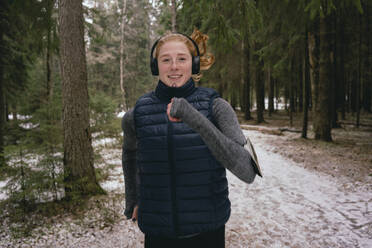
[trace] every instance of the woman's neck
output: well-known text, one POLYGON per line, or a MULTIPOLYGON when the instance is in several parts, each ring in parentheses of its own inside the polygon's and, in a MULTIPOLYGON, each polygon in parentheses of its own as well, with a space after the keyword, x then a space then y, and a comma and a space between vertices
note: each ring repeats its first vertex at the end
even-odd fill
POLYGON ((169 102, 174 97, 180 98, 182 97, 184 98, 192 94, 196 89, 195 84, 192 78, 190 78, 185 84, 180 87, 171 87, 164 84, 160 79, 157 86, 155 90, 155 93, 158 98, 164 101, 169 102))

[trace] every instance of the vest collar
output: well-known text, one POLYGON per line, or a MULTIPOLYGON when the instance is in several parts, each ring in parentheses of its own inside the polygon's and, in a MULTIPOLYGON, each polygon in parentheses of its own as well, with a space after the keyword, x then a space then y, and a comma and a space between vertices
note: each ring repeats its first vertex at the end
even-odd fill
POLYGON ((181 97, 185 98, 186 97, 192 94, 196 89, 195 84, 192 78, 190 78, 183 86, 179 87, 170 87, 165 84, 160 80, 159 81, 157 86, 155 90, 155 94, 160 100, 170 102, 170 100, 174 97, 180 98, 181 97))

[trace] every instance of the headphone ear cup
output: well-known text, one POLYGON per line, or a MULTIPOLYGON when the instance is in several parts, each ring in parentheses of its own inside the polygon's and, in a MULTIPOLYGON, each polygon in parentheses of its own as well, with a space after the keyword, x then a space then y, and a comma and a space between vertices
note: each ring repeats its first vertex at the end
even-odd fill
POLYGON ((200 71, 200 58, 199 56, 195 56, 194 58, 193 56, 192 67, 192 74, 198 74, 200 71))
POLYGON ((159 75, 158 63, 156 58, 152 58, 151 61, 150 65, 151 69, 152 75, 156 76, 159 75))

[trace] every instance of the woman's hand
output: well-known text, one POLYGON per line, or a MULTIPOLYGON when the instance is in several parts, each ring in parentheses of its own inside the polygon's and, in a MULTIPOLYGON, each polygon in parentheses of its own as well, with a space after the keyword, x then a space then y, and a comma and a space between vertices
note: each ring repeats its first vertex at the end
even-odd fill
POLYGON ((171 101, 167 106, 167 115, 170 121, 175 122, 181 122, 181 119, 179 118, 171 117, 170 113, 171 109, 174 99, 172 97, 171 101))
POLYGON ((134 208, 132 216, 131 220, 132 218, 132 221, 136 221, 138 218, 138 206, 137 204, 134 208))

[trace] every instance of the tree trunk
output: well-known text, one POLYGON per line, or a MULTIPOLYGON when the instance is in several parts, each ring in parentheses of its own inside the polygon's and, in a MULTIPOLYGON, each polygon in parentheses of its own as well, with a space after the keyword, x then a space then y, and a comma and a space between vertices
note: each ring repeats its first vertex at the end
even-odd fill
POLYGON ((298 64, 297 69, 298 67, 298 72, 296 73, 297 77, 298 83, 296 87, 296 90, 298 98, 296 99, 297 103, 297 112, 302 112, 303 110, 303 104, 304 102, 303 97, 304 99, 303 92, 303 84, 304 82, 302 76, 303 78, 303 64, 301 60, 303 58, 299 56, 298 60, 298 64))
POLYGON ((123 6, 121 10, 121 33, 120 52, 120 86, 122 94, 122 98, 123 110, 126 111, 127 109, 125 92, 124 81, 124 45, 125 35, 124 37, 125 18, 127 2, 127 0, 123 0, 123 6))
POLYGON ((331 102, 330 95, 331 86, 330 75, 331 68, 330 59, 330 37, 329 28, 326 26, 329 22, 329 16, 320 17, 319 29, 320 33, 320 47, 319 51, 320 55, 319 64, 319 85, 318 100, 315 107, 314 120, 314 125, 315 139, 320 139, 326 141, 332 141, 331 132, 331 121, 330 106, 331 102))
POLYGON ((47 27, 47 38, 46 57, 46 90, 47 88, 46 97, 47 103, 49 104, 53 94, 53 85, 51 82, 51 65, 50 67, 51 61, 51 41, 52 27, 51 23, 52 13, 54 5, 54 0, 49 0, 47 3, 47 16, 48 20, 47 27))
POLYGON ((94 164, 91 132, 89 122, 89 101, 87 79, 86 57, 85 52, 84 34, 83 15, 82 0, 59 0, 60 46, 62 86, 63 108, 64 157, 65 188, 66 198, 70 199, 78 195, 89 195, 103 192, 96 179, 94 168, 94 164))
POLYGON ((257 113, 257 123, 261 123, 264 122, 264 114, 263 116, 264 110, 264 81, 262 73, 262 68, 259 64, 258 60, 257 55, 252 55, 257 58, 255 58, 255 67, 254 71, 255 77, 256 99, 257 113))
MULTIPOLYGON (((337 108, 337 94, 338 90, 336 86, 337 82, 337 77, 338 79, 337 72, 338 51, 337 48, 338 42, 336 38, 336 33, 332 33, 331 35, 330 33, 331 43, 331 63, 332 67, 331 72, 332 77, 330 77, 331 83, 331 93, 330 91, 331 97, 331 128, 336 128, 340 127, 338 123, 337 108)), ((332 30, 337 30, 337 16, 336 14, 332 14, 330 18, 332 22, 331 23, 331 24, 333 28, 332 30)))
POLYGON ((245 74, 245 78, 244 87, 245 95, 244 99, 245 103, 245 111, 244 109, 245 116, 245 120, 251 120, 252 118, 250 108, 251 108, 250 99, 250 83, 249 78, 250 76, 248 72, 246 73, 245 74))
POLYGON ((287 83, 285 84, 284 85, 284 108, 287 112, 288 110, 288 102, 289 96, 290 96, 288 83, 287 83))
POLYGON ((356 93, 356 113, 357 111, 356 118, 356 127, 359 128, 360 122, 360 94, 362 82, 362 16, 363 15, 359 14, 359 36, 358 55, 358 75, 356 93))
POLYGON ((353 117, 356 111, 356 101, 358 81, 358 67, 355 69, 354 69, 350 76, 349 82, 350 80, 349 87, 349 95, 348 99, 349 103, 349 111, 353 113, 353 117))
POLYGON ((176 32, 177 31, 176 29, 176 25, 177 9, 176 0, 172 0, 171 3, 172 1, 171 12, 171 18, 172 28, 172 32, 176 32))
POLYGON ((3 32, 5 25, 5 1, 0 1, 0 55, 1 53, 0 60, 0 168, 4 166, 5 165, 4 152, 4 138, 5 132, 4 134, 5 122, 5 103, 4 96, 5 98, 4 85, 4 72, 3 74, 4 62, 5 64, 3 53, 4 55, 4 49, 3 51, 4 45, 3 32))
POLYGON ((338 45, 338 49, 337 50, 339 54, 337 61, 338 63, 336 74, 337 75, 338 93, 337 100, 339 109, 341 113, 341 119, 345 120, 346 116, 345 111, 346 111, 345 106, 345 100, 346 92, 347 86, 346 88, 345 73, 345 51, 344 47, 348 46, 347 45, 345 39, 344 29, 345 23, 344 18, 344 14, 345 13, 341 12, 341 17, 339 20, 339 25, 336 25, 340 28, 338 33, 339 37, 337 45, 338 45))
POLYGON ((368 112, 370 113, 371 111, 372 85, 372 75, 371 70, 372 72, 371 63, 372 56, 371 45, 372 47, 371 40, 371 25, 372 17, 370 16, 371 12, 370 12, 372 4, 370 3, 365 3, 363 7, 364 11, 365 9, 365 15, 364 13, 366 25, 365 32, 365 45, 367 48, 367 56, 364 56, 363 84, 364 86, 363 89, 363 109, 368 112))
POLYGON ((246 41, 244 44, 244 49, 243 51, 245 56, 244 57, 244 77, 244 102, 245 106, 244 113, 244 117, 247 121, 252 119, 251 110, 251 85, 250 76, 251 76, 249 72, 250 64, 251 60, 250 60, 249 43, 246 41))
POLYGON ((271 65, 268 69, 268 85, 269 89, 268 96, 268 111, 270 117, 273 112, 274 112, 274 80, 272 79, 271 72, 271 65))
POLYGON ((293 114, 295 111, 295 99, 294 94, 295 90, 294 87, 295 81, 295 68, 294 64, 295 64, 293 56, 291 62, 291 67, 289 91, 290 104, 289 109, 289 115, 290 125, 292 128, 293 124, 293 114))
POLYGON ((245 77, 245 69, 244 71, 245 66, 244 45, 245 47, 244 40, 242 40, 240 50, 240 54, 244 55, 242 56, 240 56, 240 75, 239 94, 239 104, 243 113, 245 113, 246 103, 245 98, 246 100, 245 93, 246 93, 245 86, 245 81, 244 83, 245 77))
POLYGON ((279 102, 282 102, 280 97, 279 94, 279 86, 278 79, 275 79, 274 87, 275 89, 274 88, 276 103, 276 110, 279 110, 279 102))
POLYGON ((255 77, 253 74, 254 71, 253 50, 250 46, 247 45, 245 49, 246 59, 247 63, 246 68, 247 71, 245 75, 245 82, 246 88, 245 86, 246 94, 246 101, 245 120, 249 120, 253 119, 251 112, 252 94, 253 89, 252 88, 252 83, 250 82, 255 82, 255 77))
POLYGON ((316 36, 317 31, 313 31, 315 32, 309 32, 308 35, 308 44, 309 54, 310 76, 311 85, 312 103, 312 109, 314 110, 316 109, 316 105, 318 101, 319 83, 319 44, 317 34, 316 36))
MULTIPOLYGON (((309 99, 310 98, 309 91, 310 90, 309 83, 309 54, 308 47, 309 46, 305 45, 305 50, 303 62, 303 71, 302 69, 303 75, 302 79, 303 83, 303 119, 302 134, 302 138, 307 138, 308 121, 308 117, 309 99)), ((305 44, 309 43, 308 42, 308 38, 307 33, 306 31, 305 44)))
POLYGON ((236 110, 237 104, 236 89, 235 91, 236 87, 235 83, 232 84, 229 84, 229 91, 230 99, 230 103, 233 109, 236 110))
POLYGON ((10 113, 9 110, 9 105, 6 100, 7 99, 4 99, 5 103, 4 106, 5 104, 5 123, 8 123, 10 121, 9 118, 10 113))

